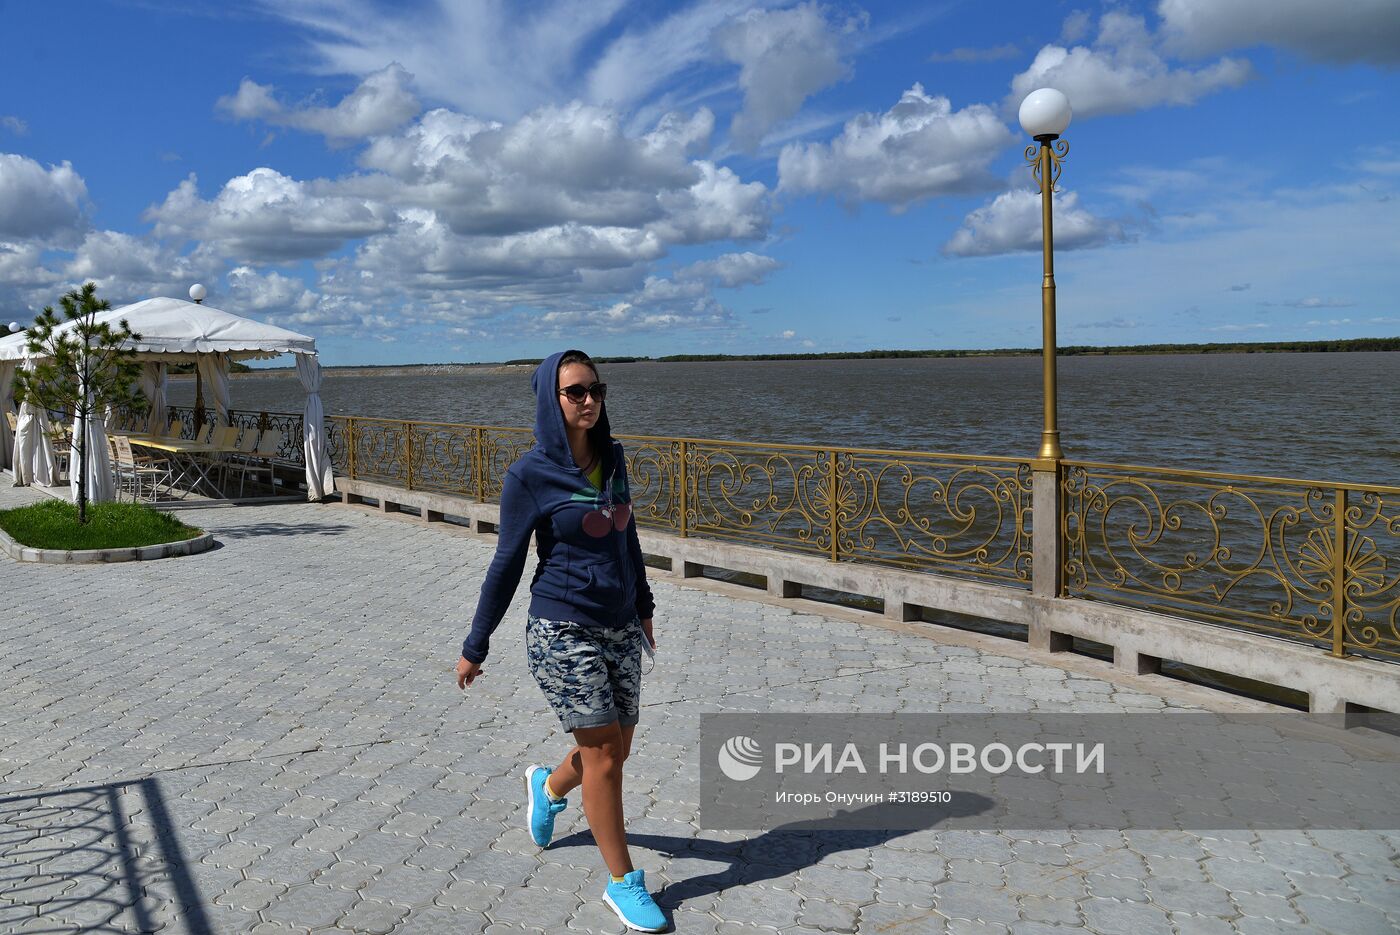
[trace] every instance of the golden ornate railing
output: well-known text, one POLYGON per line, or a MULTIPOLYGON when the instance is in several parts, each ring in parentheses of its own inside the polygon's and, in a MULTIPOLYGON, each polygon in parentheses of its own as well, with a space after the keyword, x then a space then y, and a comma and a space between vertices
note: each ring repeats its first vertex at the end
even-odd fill
MULTIPOLYGON (((1356 653, 1400 661, 1400 487, 1347 484, 1064 460, 1061 471, 1062 595, 1119 604, 1269 634, 1323 647, 1337 655, 1356 653)), ((1032 474, 1026 459, 623 435, 636 517, 641 525, 686 536, 731 540, 850 561, 870 562, 1029 588, 1031 576, 1032 474)), ((352 417, 329 417, 328 446, 338 474, 412 489, 448 493, 483 502, 498 502, 504 472, 534 441, 527 429, 352 417)), ((301 431, 298 413, 230 412, 234 424, 281 427, 286 434, 285 460, 301 463, 301 431)))
MULTIPOLYGON (((1031 474, 1024 460, 857 449, 764 444, 642 436, 620 436, 626 444, 634 514, 642 526, 828 556, 833 561, 855 560, 931 570, 1028 587, 1031 573, 1030 526, 1031 474)), ((348 477, 465 496, 484 502, 496 501, 507 467, 534 444, 531 432, 522 429, 335 416, 331 433, 334 464, 348 477)))
POLYGON ((1400 659, 1400 487, 1337 484, 1231 474, 1067 461, 1063 472, 1064 593, 1255 630, 1323 646, 1338 656, 1354 651, 1400 659))

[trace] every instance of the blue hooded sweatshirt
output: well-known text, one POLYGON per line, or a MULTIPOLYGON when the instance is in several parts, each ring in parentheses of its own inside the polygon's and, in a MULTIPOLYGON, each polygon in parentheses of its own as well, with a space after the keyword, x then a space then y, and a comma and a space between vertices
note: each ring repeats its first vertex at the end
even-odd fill
POLYGON ((490 636, 506 613, 522 575, 532 534, 538 560, 532 580, 530 614, 548 619, 573 621, 596 627, 620 627, 636 617, 651 618, 654 607, 631 508, 623 447, 612 438, 605 404, 600 404, 598 420, 589 437, 603 461, 602 490, 595 488, 574 460, 559 402, 558 363, 567 351, 552 355, 537 367, 532 383, 537 400, 534 447, 510 466, 502 488, 497 550, 484 579, 471 629, 461 654, 479 665, 488 656, 490 636))

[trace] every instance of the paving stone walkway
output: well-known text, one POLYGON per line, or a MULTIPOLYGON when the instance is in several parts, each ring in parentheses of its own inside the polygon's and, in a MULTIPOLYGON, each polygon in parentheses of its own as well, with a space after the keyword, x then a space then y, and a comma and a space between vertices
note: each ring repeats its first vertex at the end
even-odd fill
MULTIPOLYGON (((192 511, 190 521, 216 532, 221 547, 202 556, 104 567, 0 564, 0 932, 353 933, 616 933, 623 929, 598 898, 607 876, 574 796, 549 850, 534 848, 520 818, 521 772, 531 762, 555 763, 568 745, 524 666, 524 586, 481 678, 464 698, 450 674, 492 546, 462 533, 347 507, 305 505, 192 511)), ((1110 682, 1011 657, 658 581, 658 663, 644 684, 642 721, 626 771, 625 803, 634 860, 686 935, 814 935, 818 932, 1157 935, 1363 935, 1400 931, 1400 833, 838 832, 719 833, 697 827, 699 715, 719 711, 1144 711, 1184 705, 1110 682)), ((2 487, 0 509, 30 501, 36 493, 2 487)))

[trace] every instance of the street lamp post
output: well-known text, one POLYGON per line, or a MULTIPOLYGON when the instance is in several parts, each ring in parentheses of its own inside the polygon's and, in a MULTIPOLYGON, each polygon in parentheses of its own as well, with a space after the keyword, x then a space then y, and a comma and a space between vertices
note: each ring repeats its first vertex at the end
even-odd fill
MULTIPOLYGON (((194 439, 199 439, 202 433, 202 428, 204 424, 204 406, 202 386, 202 380, 197 363, 195 370, 196 382, 196 393, 193 418, 194 426, 194 439)), ((194 304, 201 304, 207 294, 207 288, 200 283, 196 283, 189 288, 189 295, 194 304)))
MULTIPOLYGON (((1060 138, 1073 116, 1067 97, 1056 89, 1044 88, 1032 92, 1023 101, 1018 114, 1022 127, 1036 142, 1024 151, 1041 196, 1043 239, 1042 320, 1043 330, 1043 429, 1039 451, 1032 461, 1032 594, 1052 598, 1063 595, 1064 540, 1062 527, 1061 450, 1057 421, 1056 300, 1053 266, 1052 197, 1069 144, 1060 138)), ((1053 631, 1045 621, 1033 621, 1027 635, 1032 648, 1049 652, 1070 648, 1070 637, 1053 631)))
POLYGON ((1063 456, 1057 423, 1056 300, 1053 266, 1053 237, 1052 196, 1061 171, 1061 162, 1068 152, 1068 142, 1060 137, 1071 121, 1072 111, 1068 100, 1062 92, 1051 88, 1042 88, 1031 93, 1022 102, 1018 113, 1021 126, 1037 142, 1026 148, 1025 157, 1039 188, 1042 206, 1043 251, 1042 313, 1043 335, 1043 432, 1035 466, 1037 470, 1055 470, 1063 456))

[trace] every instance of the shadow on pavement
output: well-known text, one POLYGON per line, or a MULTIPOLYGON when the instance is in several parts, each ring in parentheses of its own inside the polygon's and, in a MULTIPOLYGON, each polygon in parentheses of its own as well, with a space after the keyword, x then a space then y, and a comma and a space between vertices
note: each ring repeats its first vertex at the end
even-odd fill
MULTIPOLYGON (((719 841, 647 834, 627 834, 628 845, 648 849, 668 857, 728 864, 724 869, 671 883, 655 895, 659 906, 669 913, 688 900, 718 893, 734 885, 745 885, 780 877, 814 865, 825 855, 846 850, 866 849, 882 845, 911 831, 933 829, 947 819, 965 817, 992 809, 993 800, 976 794, 963 794, 947 805, 937 807, 873 805, 820 821, 788 823, 742 841, 719 841), (828 826, 834 821, 846 827, 836 830, 828 826), (862 830, 861 824, 877 826, 862 830)), ((567 846, 596 845, 591 831, 583 830, 556 841, 550 850, 567 846)))
POLYGON ((268 521, 245 524, 213 527, 208 530, 218 539, 237 540, 273 536, 303 536, 307 535, 328 536, 342 535, 353 531, 353 527, 344 524, 328 523, 285 523, 268 521))
POLYGON ((190 874, 158 781, 152 777, 140 780, 0 797, 0 931, 109 933, 152 932, 162 927, 155 917, 165 900, 146 893, 146 882, 157 882, 176 904, 161 914, 179 917, 184 935, 213 935, 202 898, 190 874))

